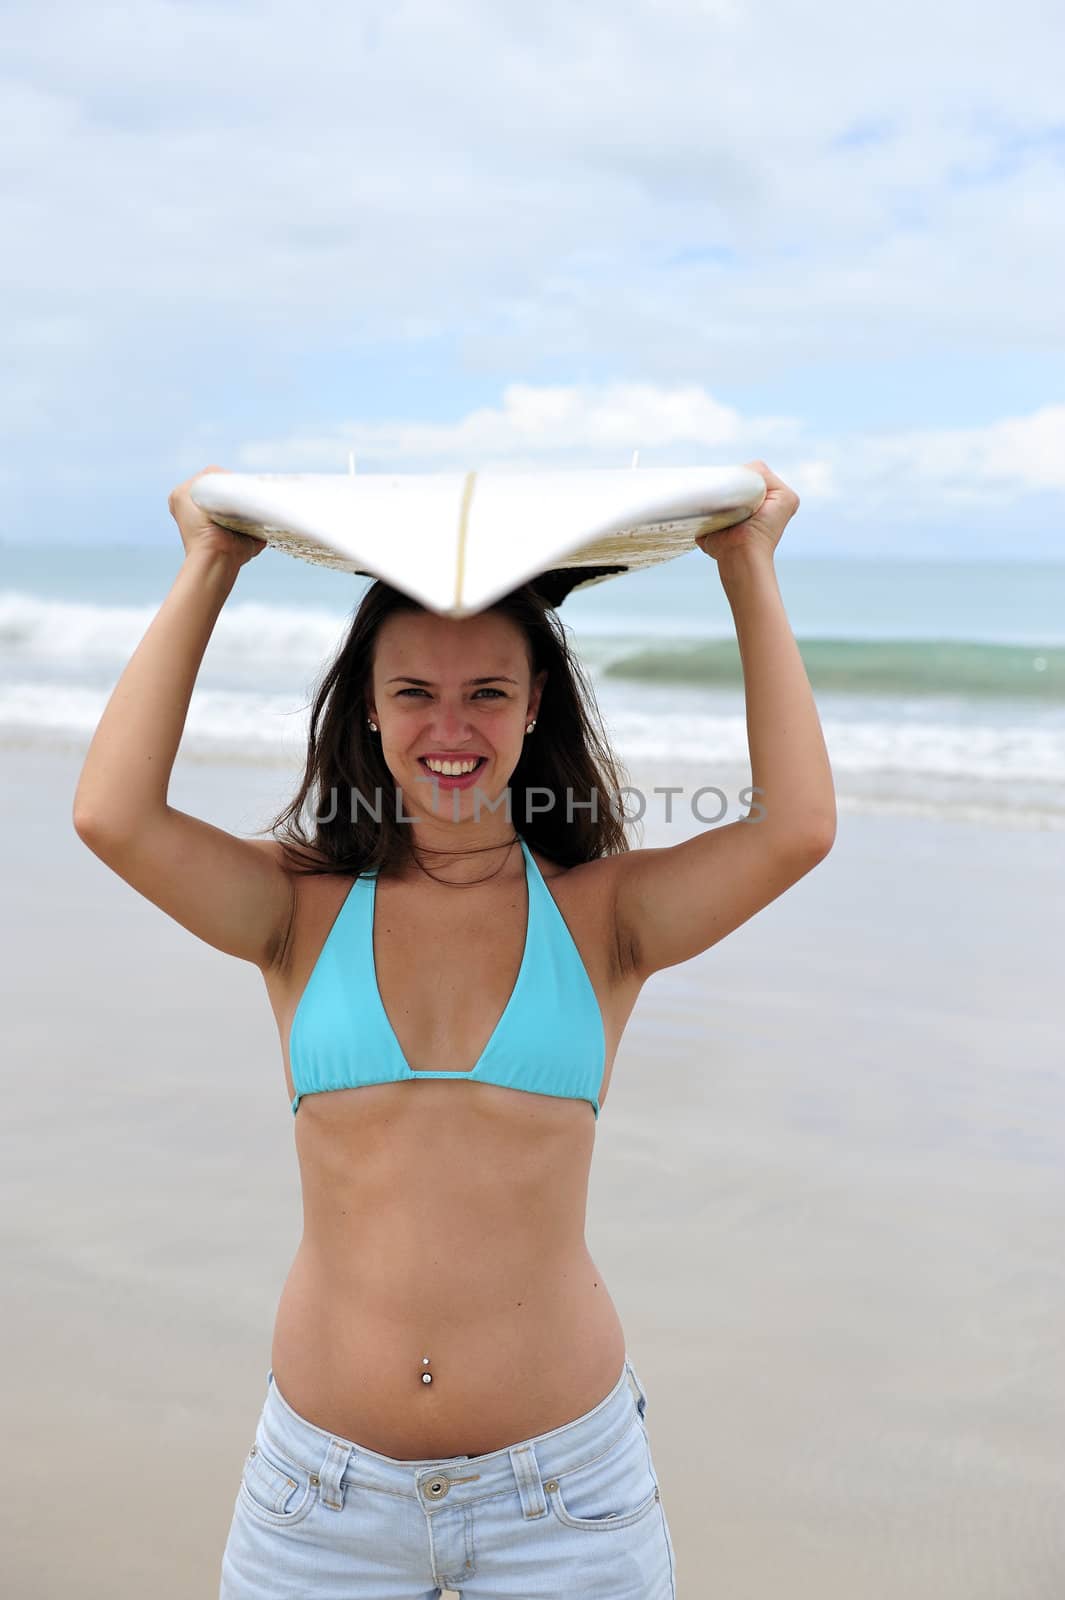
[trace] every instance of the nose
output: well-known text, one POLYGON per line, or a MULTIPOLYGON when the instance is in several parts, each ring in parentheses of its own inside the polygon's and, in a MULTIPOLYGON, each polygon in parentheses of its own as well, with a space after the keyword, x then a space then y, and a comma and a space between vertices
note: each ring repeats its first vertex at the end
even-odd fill
POLYGON ((434 724, 441 742, 460 745, 472 726, 470 720, 460 703, 450 705, 442 701, 435 719, 434 724))

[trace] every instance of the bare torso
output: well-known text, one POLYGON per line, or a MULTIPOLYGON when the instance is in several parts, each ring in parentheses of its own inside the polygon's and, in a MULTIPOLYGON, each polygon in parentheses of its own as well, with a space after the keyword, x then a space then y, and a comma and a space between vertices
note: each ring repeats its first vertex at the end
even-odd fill
MULTIPOLYGON (((561 1425, 595 1406, 618 1380, 626 1345, 617 1312, 583 1237, 595 1121, 590 1103, 458 1079, 424 1079, 311 1094, 301 1100, 294 1122, 303 1193, 304 1233, 280 1298, 271 1363, 280 1394, 309 1422, 379 1452, 405 1460, 481 1454, 561 1425)), ((405 1058, 413 1070, 472 1068, 506 1004, 518 970, 525 936, 526 899, 520 852, 516 845, 499 880, 467 888, 379 879, 374 944, 378 989, 405 1058)), ((605 1101, 616 1050, 640 987, 617 951, 612 905, 613 857, 564 869, 533 853, 578 948, 599 1002, 607 1045, 599 1105, 605 1101)), ((292 1015, 352 878, 327 875, 296 877, 296 913, 284 965, 266 979, 280 1034, 289 1095, 294 1094, 287 1048, 292 1015)))

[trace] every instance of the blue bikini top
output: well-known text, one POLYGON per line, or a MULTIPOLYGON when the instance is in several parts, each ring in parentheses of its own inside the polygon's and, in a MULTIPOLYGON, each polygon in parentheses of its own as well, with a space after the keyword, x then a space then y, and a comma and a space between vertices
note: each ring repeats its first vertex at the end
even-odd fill
POLYGON ((524 857, 528 907, 525 944, 517 979, 500 1018, 473 1070, 412 1070, 407 1064, 380 997, 373 956, 373 929, 376 871, 355 878, 330 929, 297 1006, 290 1029, 289 1056, 294 1090, 293 1115, 303 1095, 373 1084, 427 1078, 466 1078, 543 1095, 589 1100, 597 1120, 605 1053, 603 1021, 596 995, 574 940, 523 837, 519 836, 524 857))

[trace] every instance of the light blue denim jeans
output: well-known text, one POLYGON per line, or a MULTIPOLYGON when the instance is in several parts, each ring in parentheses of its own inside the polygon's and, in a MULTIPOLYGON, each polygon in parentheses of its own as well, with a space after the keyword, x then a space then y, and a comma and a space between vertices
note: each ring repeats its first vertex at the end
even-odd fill
POLYGON ((457 1591, 464 1600, 676 1600, 673 1550, 645 1425, 646 1396, 628 1358, 613 1390, 596 1407, 563 1426, 483 1455, 412 1461, 391 1458, 322 1430, 291 1409, 268 1372, 265 1403, 243 1469, 221 1569, 220 1600, 434 1600, 442 1588, 457 1591))

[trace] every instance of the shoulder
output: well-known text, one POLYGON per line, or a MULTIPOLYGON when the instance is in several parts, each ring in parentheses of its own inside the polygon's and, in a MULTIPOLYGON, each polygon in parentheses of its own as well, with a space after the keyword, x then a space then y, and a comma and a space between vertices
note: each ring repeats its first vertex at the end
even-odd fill
POLYGON ((598 857, 591 860, 567 865, 545 855, 540 850, 530 846, 530 852, 545 881, 562 880, 583 886, 594 884, 601 885, 609 879, 616 877, 621 856, 613 855, 598 857))
POLYGON ((551 894, 582 949, 597 948, 607 952, 607 976, 614 984, 628 976, 629 954, 619 942, 619 925, 616 913, 619 883, 628 852, 608 855, 571 865, 561 864, 533 849, 533 857, 551 894))
POLYGON ((289 900, 288 912, 284 928, 275 945, 270 968, 283 979, 289 972, 308 935, 313 942, 322 919, 331 920, 352 882, 352 873, 337 872, 324 852, 312 846, 300 846, 298 850, 291 849, 281 840, 272 837, 246 840, 264 859, 273 863, 287 884, 289 900))
POLYGON ((272 860, 278 865, 284 867, 288 865, 286 854, 281 841, 271 838, 267 839, 257 838, 246 838, 245 842, 249 847, 258 851, 267 859, 272 860))
POLYGON ((297 850, 286 845, 284 841, 272 837, 266 839, 258 838, 245 840, 248 844, 261 852, 265 858, 272 861, 288 875, 294 878, 308 878, 327 875, 331 873, 329 860, 325 853, 312 845, 300 846, 297 850), (308 872, 308 866, 317 869, 308 872))

